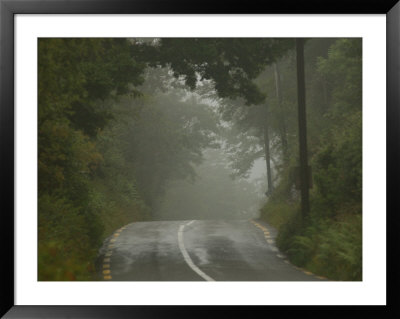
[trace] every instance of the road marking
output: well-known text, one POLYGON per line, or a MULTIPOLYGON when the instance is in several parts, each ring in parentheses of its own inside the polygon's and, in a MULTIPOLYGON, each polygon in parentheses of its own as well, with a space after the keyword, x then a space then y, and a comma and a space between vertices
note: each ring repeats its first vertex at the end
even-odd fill
POLYGON ((184 227, 189 225, 193 223, 194 222, 193 220, 185 224, 181 224, 178 231, 178 242, 180 250, 184 258, 184 259, 191 269, 204 279, 207 281, 215 281, 215 280, 206 274, 195 265, 189 255, 184 245, 183 238, 183 231, 184 227))
POLYGON ((124 226, 117 230, 112 234, 112 238, 109 240, 106 252, 105 251, 103 262, 103 279, 106 280, 110 280, 112 279, 111 272, 111 267, 110 263, 112 254, 113 252, 114 244, 117 239, 120 235, 122 231, 126 228, 127 225, 124 226))
MULTIPOLYGON (((283 259, 286 257, 279 253, 279 249, 278 249, 275 247, 270 247, 271 250, 277 253, 276 255, 277 257, 282 258, 285 263, 290 265, 296 269, 308 275, 313 276, 316 278, 324 280, 328 280, 328 279, 322 276, 319 276, 312 273, 306 270, 296 266, 292 264, 286 259, 283 259)), ((266 240, 269 244, 273 244, 275 240, 271 240, 268 229, 262 226, 258 223, 252 220, 251 219, 251 223, 255 226, 262 230, 264 233, 265 238, 266 240)))
POLYGON ((193 220, 189 222, 184 226, 188 226, 194 222, 196 220, 193 220))

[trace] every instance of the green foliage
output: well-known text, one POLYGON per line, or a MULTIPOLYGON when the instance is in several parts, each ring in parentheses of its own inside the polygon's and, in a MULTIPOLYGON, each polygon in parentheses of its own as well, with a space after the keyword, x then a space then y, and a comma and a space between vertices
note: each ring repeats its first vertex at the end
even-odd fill
POLYGON ((315 254, 310 268, 315 271, 336 280, 362 280, 362 219, 360 215, 349 217, 344 221, 326 226, 319 236, 321 242, 315 254))
MULTIPOLYGON (((185 100, 179 93, 185 93, 170 89, 170 93, 154 93, 151 98, 140 100, 125 100, 134 112, 127 123, 119 127, 120 140, 124 145, 122 157, 131 164, 131 169, 135 171, 136 181, 141 194, 147 205, 152 206, 165 191, 166 184, 171 180, 191 178, 195 176, 194 166, 202 161, 202 149, 213 146, 215 139, 215 135, 218 130, 215 116, 209 107, 194 99, 185 100)), ((125 120, 130 115, 124 114, 125 120)))
POLYGON ((232 136, 227 144, 231 154, 232 167, 236 175, 245 176, 255 159, 263 154, 263 131, 268 123, 277 187, 261 214, 279 228, 278 244, 295 263, 340 280, 361 279, 361 190, 362 182, 361 39, 310 39, 306 47, 307 101, 310 162, 313 168, 314 184, 311 194, 312 209, 308 220, 301 220, 298 213, 299 195, 290 172, 297 161, 297 129, 295 55, 290 49, 294 43, 293 39, 157 39, 153 41, 133 39, 42 39, 38 42, 38 111, 39 239, 38 280, 87 280, 91 278, 94 256, 103 239, 117 228, 132 221, 152 219, 150 208, 155 207, 171 182, 181 179, 195 179, 195 166, 201 163, 203 149, 217 147, 217 135, 224 131, 215 112, 205 101, 217 103, 223 120, 235 123, 228 135, 232 136), (279 65, 280 83, 275 69, 268 66, 275 62, 279 65), (190 94, 182 89, 185 85, 197 92, 190 94), (145 70, 149 66, 156 67, 153 71, 145 70))
POLYGON ((271 63, 292 47, 294 43, 293 39, 224 38, 161 38, 154 47, 144 46, 143 55, 150 60, 151 65, 169 66, 173 69, 175 78, 182 77, 187 85, 192 89, 196 87, 198 80, 212 80, 215 84, 215 89, 218 93, 219 97, 235 99, 241 97, 245 99, 247 104, 258 104, 266 98, 252 81, 262 72, 265 66, 271 63))
POLYGON ((362 186, 362 147, 361 112, 356 112, 353 116, 349 117, 345 127, 342 122, 340 129, 335 130, 333 135, 330 140, 325 142, 318 153, 314 156, 315 170, 315 175, 314 179, 318 192, 315 197, 315 204, 328 209, 327 213, 334 214, 340 212, 340 207, 345 203, 360 207, 352 212, 355 213, 361 213, 362 186))
POLYGON ((334 115, 344 118, 349 113, 355 110, 360 110, 362 101, 362 43, 361 39, 338 39, 329 49, 327 58, 320 57, 318 60, 318 70, 327 80, 332 92, 332 107, 334 115))
MULTIPOLYGON (((107 205, 95 195, 94 183, 99 167, 103 165, 104 157, 97 145, 96 136, 109 122, 113 117, 101 100, 113 98, 120 94, 134 92, 131 85, 140 85, 143 80, 141 76, 144 65, 136 61, 131 49, 131 44, 125 39, 46 39, 39 39, 38 52, 39 93, 38 132, 38 178, 39 182, 38 203, 39 227, 38 276, 39 280, 92 280, 94 258, 104 236, 104 229, 108 230, 102 209, 107 205)), ((141 219, 141 212, 135 217, 141 219)), ((109 210, 111 216, 116 211, 109 210)), ((106 197, 104 192, 100 197, 106 197)), ((126 218, 120 222, 126 223, 126 218)))
MULTIPOLYGON (((39 170, 39 254, 38 275, 40 280, 86 280, 90 278, 96 253, 104 238, 117 228, 130 222, 151 219, 149 206, 163 193, 166 184, 170 179, 183 178, 194 174, 193 165, 201 161, 201 149, 212 145, 217 127, 213 113, 198 101, 185 99, 183 91, 176 96, 159 92, 159 87, 142 86, 146 96, 142 96, 137 87, 143 83, 145 62, 139 62, 140 53, 134 43, 125 39, 65 39, 39 39, 39 130, 38 134, 39 170)), ((173 84, 167 71, 165 81, 158 82, 173 92, 173 84)), ((148 71, 147 76, 155 76, 148 71)))
POLYGON ((133 185, 129 183, 129 181, 120 176, 118 177, 124 181, 116 187, 108 179, 97 177, 91 184, 90 200, 92 208, 96 211, 99 218, 103 224, 103 231, 100 235, 101 241, 111 235, 114 231, 122 226, 135 221, 150 220, 150 211, 149 209, 133 189, 133 185))
POLYGON ((267 203, 261 208, 261 218, 267 220, 274 227, 280 230, 279 237, 286 238, 285 234, 295 233, 296 228, 295 225, 299 224, 299 215, 298 194, 293 188, 293 177, 289 169, 281 171, 280 180, 273 192, 268 199, 267 203))
MULTIPOLYGON (((338 39, 332 42, 318 44, 318 39, 309 41, 309 48, 306 47, 307 92, 309 98, 307 103, 309 148, 309 161, 312 167, 314 185, 310 192, 311 210, 306 220, 301 217, 298 204, 299 192, 294 188, 293 181, 289 177, 290 167, 284 167, 280 174, 279 186, 263 209, 262 216, 279 228, 277 243, 281 250, 287 253, 292 263, 334 280, 361 280, 362 276, 362 127, 361 97, 362 89, 361 39, 338 39)), ((292 158, 296 157, 296 150, 291 149, 292 158)))
MULTIPOLYGON (((280 227, 285 227, 288 220, 292 220, 294 215, 295 215, 297 210, 297 206, 284 200, 273 200, 270 198, 265 206, 262 207, 261 212, 261 218, 267 220, 274 228, 281 229, 283 234, 285 231, 280 227)), ((287 231, 290 233, 290 230, 287 231)))
POLYGON ((328 277, 333 280, 362 280, 362 224, 360 215, 352 216, 348 216, 343 217, 343 221, 335 221, 328 219, 321 218, 319 219, 313 218, 308 221, 305 227, 301 227, 300 220, 296 225, 292 220, 283 227, 278 239, 278 245, 286 251, 295 265, 306 268, 317 274, 328 277))
POLYGON ((60 281, 65 280, 91 280, 90 272, 93 266, 91 262, 97 252, 93 241, 97 238, 96 233, 100 231, 101 226, 93 216, 74 207, 74 205, 64 198, 52 196, 46 194, 39 197, 38 244, 39 255, 38 256, 38 280, 56 280, 60 281), (89 228, 88 221, 92 222, 89 228))

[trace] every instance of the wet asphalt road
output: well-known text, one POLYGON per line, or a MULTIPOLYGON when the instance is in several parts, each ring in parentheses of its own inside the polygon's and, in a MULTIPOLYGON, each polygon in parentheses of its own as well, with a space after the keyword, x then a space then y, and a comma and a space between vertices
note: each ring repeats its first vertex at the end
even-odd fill
POLYGON ((102 280, 123 281, 272 281, 317 281, 322 279, 295 267, 288 262, 283 254, 279 252, 275 245, 276 231, 264 223, 245 220, 197 220, 195 221, 159 221, 131 223, 118 230, 106 240, 100 252, 98 262, 98 273, 102 280))

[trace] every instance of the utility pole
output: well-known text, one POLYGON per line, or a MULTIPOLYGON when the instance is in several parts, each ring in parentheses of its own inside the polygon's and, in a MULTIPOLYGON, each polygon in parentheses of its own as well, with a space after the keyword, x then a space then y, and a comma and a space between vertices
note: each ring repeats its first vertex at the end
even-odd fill
POLYGON ((298 110, 299 132, 299 144, 300 166, 300 179, 301 201, 301 210, 303 218, 307 216, 310 210, 309 197, 309 171, 307 155, 307 138, 306 115, 305 90, 304 56, 304 39, 300 38, 296 38, 297 78, 298 100, 298 110))

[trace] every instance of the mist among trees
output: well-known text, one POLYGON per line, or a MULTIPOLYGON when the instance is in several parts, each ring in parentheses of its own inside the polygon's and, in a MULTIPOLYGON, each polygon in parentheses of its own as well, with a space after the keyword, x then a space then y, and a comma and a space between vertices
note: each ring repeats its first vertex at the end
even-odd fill
POLYGON ((307 124, 308 162, 311 168, 310 209, 306 217, 300 213, 298 106, 295 39, 173 38, 160 39, 64 38, 41 38, 38 42, 38 177, 38 280, 92 280, 96 254, 104 239, 121 226, 136 221, 205 219, 244 219, 261 218, 279 230, 277 246, 289 256, 292 263, 335 280, 362 280, 362 40, 332 38, 306 39, 304 53, 307 124), (261 161, 265 169, 261 172, 253 167, 261 161))

